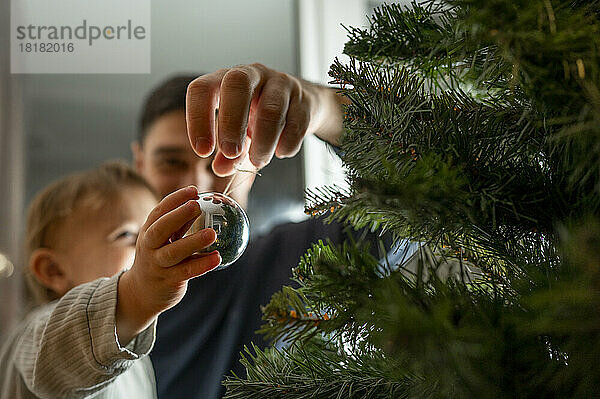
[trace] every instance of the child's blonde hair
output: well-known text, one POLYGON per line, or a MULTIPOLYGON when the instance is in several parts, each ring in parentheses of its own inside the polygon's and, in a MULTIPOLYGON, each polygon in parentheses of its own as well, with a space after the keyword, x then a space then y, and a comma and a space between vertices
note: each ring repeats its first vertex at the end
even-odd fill
POLYGON ((25 273, 28 288, 36 303, 44 303, 57 299, 57 295, 50 289, 41 284, 30 271, 30 260, 34 251, 39 248, 47 248, 52 245, 52 238, 49 233, 57 227, 78 208, 84 206, 96 210, 102 207, 119 196, 125 188, 140 187, 148 189, 152 194, 156 195, 151 186, 129 166, 122 162, 111 161, 103 164, 99 167, 64 177, 52 183, 37 194, 29 205, 25 238, 25 258, 26 262, 25 273))

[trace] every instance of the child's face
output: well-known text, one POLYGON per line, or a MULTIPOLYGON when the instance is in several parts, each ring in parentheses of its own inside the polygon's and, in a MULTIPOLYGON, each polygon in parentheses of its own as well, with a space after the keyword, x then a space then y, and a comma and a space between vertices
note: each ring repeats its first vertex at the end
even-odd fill
MULTIPOLYGON (((76 210, 64 223, 60 229, 55 252, 56 259, 66 280, 65 286, 69 289, 77 285, 95 280, 101 277, 109 277, 132 265, 135 253, 135 245, 138 233, 147 216, 156 205, 157 201, 147 189, 139 187, 132 187, 123 189, 121 197, 112 201, 97 212, 92 212, 89 207, 76 210)), ((59 296, 65 293, 59 292, 59 296)))

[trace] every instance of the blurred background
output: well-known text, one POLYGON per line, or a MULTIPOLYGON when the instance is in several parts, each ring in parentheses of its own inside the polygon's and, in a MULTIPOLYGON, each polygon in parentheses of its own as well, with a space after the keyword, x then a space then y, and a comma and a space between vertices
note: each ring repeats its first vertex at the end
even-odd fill
MULTIPOLYGON (((316 82, 328 84, 327 71, 334 58, 340 56, 347 36, 342 24, 349 26, 365 26, 372 9, 382 2, 371 0, 261 0, 249 2, 244 0, 212 1, 187 0, 151 1, 151 73, 126 75, 62 74, 11 75, 9 54, 10 0, 0 0, 0 170, 0 252, 7 256, 0 256, 0 339, 22 314, 23 307, 21 243, 26 205, 37 191, 58 177, 70 172, 95 166, 108 159, 131 160, 130 145, 136 132, 140 107, 148 91, 164 79, 180 72, 205 73, 224 67, 254 62, 316 82)), ((293 159, 273 161, 256 181, 251 193, 248 208, 253 234, 262 234, 276 223, 303 218, 303 191, 307 188, 344 180, 337 160, 323 144, 314 139, 306 142, 302 153, 293 159)))

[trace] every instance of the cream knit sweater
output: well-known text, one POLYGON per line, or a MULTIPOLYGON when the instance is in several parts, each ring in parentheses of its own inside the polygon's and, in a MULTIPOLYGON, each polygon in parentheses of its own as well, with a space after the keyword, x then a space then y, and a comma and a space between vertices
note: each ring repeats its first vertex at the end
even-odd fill
POLYGON ((0 399, 45 398, 156 398, 154 373, 148 356, 155 338, 155 322, 125 347, 120 346, 116 334, 115 315, 119 274, 111 278, 103 278, 75 287, 58 300, 33 311, 18 327, 3 345, 0 354, 0 399))

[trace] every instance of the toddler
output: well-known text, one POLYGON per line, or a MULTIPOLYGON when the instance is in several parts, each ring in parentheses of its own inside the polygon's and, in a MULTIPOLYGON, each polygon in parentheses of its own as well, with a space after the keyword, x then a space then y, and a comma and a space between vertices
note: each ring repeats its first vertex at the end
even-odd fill
POLYGON ((153 369, 147 355, 153 347, 157 315, 180 302, 185 293, 188 280, 201 275, 218 266, 221 260, 217 251, 201 256, 194 253, 214 243, 217 234, 210 228, 183 238, 184 233, 201 212, 196 200, 198 193, 194 186, 178 190, 158 203, 150 186, 130 168, 121 163, 108 163, 98 168, 61 179, 48 187, 36 196, 29 208, 26 233, 27 266, 25 272, 30 290, 42 305, 30 313, 4 344, 0 353, 0 398, 151 398, 156 397, 153 369))

